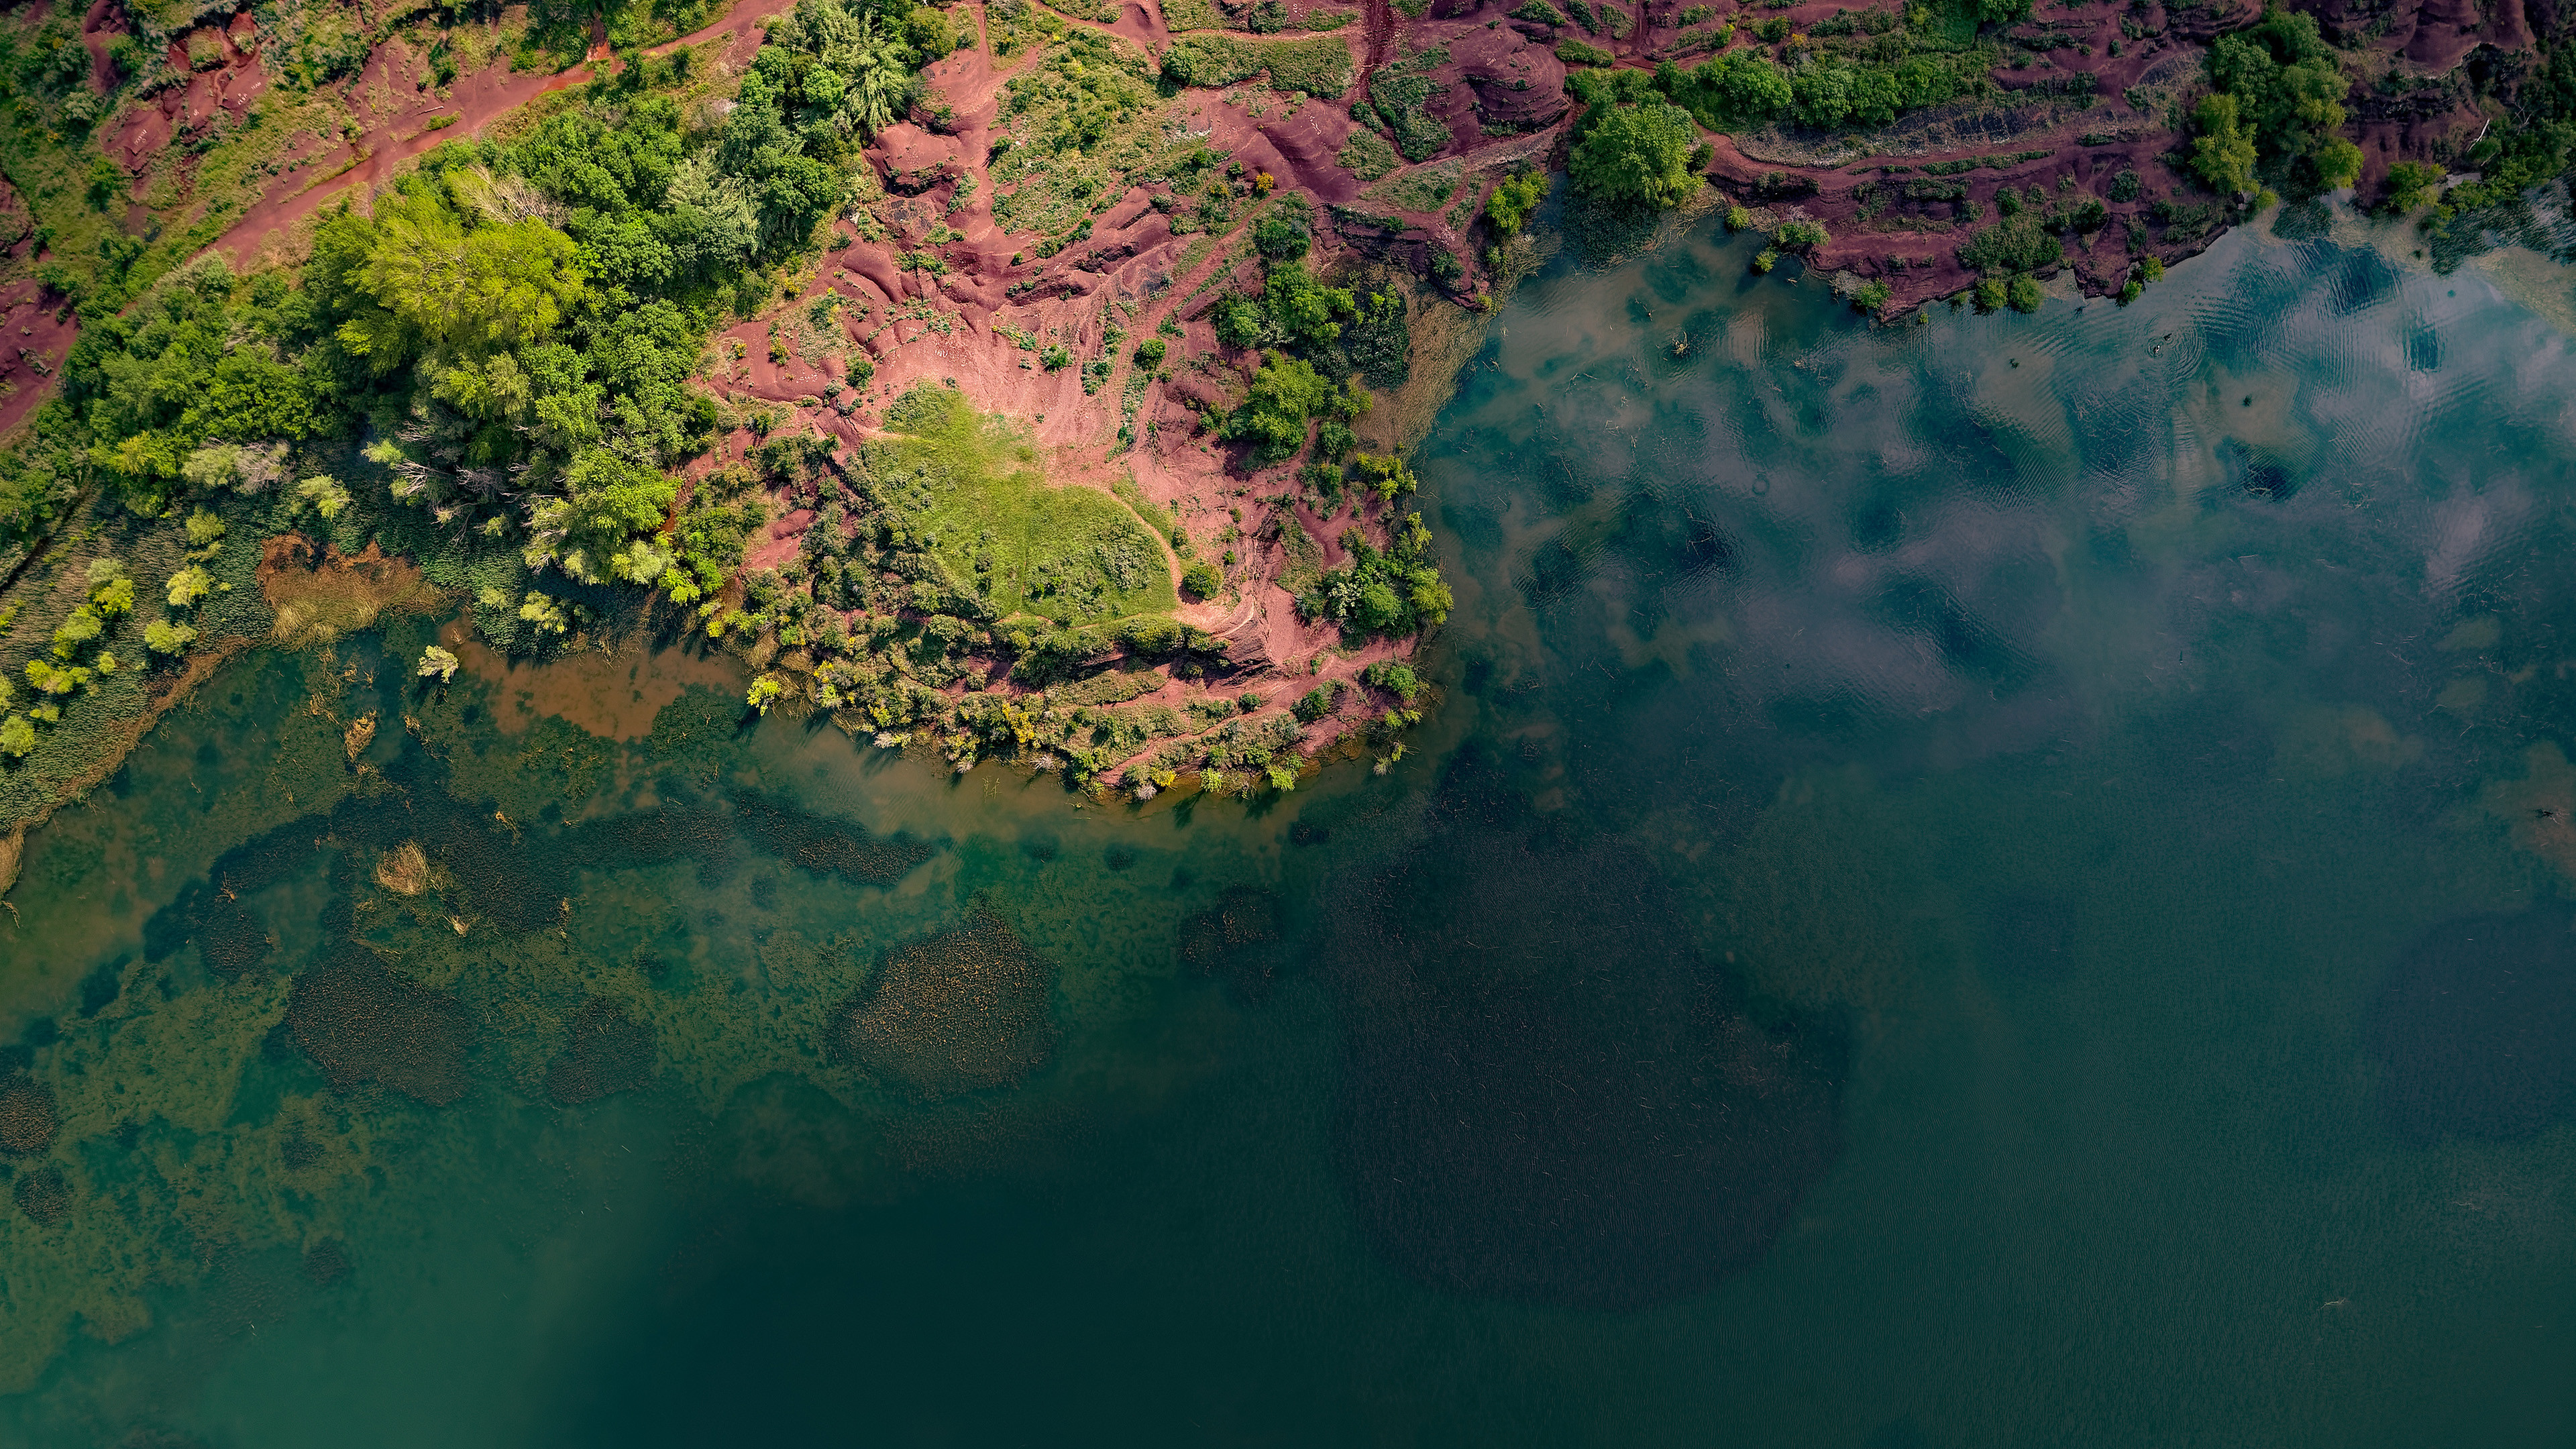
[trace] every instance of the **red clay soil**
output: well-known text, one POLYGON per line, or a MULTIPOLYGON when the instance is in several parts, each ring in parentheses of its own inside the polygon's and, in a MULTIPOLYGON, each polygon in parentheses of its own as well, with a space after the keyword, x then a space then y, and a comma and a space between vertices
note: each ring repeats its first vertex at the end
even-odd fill
MULTIPOLYGON (((1255 272, 1223 248, 1188 273, 1177 268, 1193 237, 1177 237, 1147 191, 1134 188, 1094 222, 1091 239, 1042 262, 1034 257, 1034 238, 1004 234, 992 221, 988 156, 1002 80, 980 49, 936 63, 927 76, 954 111, 945 137, 906 124, 889 128, 869 152, 892 193, 914 192, 917 224, 883 242, 855 242, 825 255, 819 273, 854 304, 843 317, 850 350, 874 359, 873 395, 890 399, 920 381, 956 384, 979 408, 1030 419, 1056 479, 1100 484, 1131 475, 1147 499, 1178 512, 1202 543, 1211 542, 1231 505, 1243 508, 1239 600, 1183 605, 1180 618, 1230 640, 1229 658, 1250 668, 1274 662, 1299 666, 1341 642, 1337 627, 1300 622, 1291 596, 1274 582, 1285 562, 1282 544, 1255 542, 1269 507, 1232 491, 1253 488, 1230 451, 1193 442, 1200 402, 1229 408, 1235 400, 1226 384, 1176 366, 1198 352, 1223 353, 1205 313, 1227 286, 1190 296, 1211 272, 1240 267, 1236 287, 1256 288, 1255 272), (1166 314, 1179 318, 1185 335, 1170 342, 1174 381, 1148 385, 1135 425, 1141 435, 1153 424, 1162 442, 1125 451, 1110 444, 1123 404, 1118 386, 1085 396, 1078 368, 1049 372, 995 329, 999 323, 1030 334, 1066 337, 1077 355, 1097 355, 1111 298, 1142 307, 1124 327, 1131 338, 1150 337, 1166 314), (963 235, 939 250, 950 272, 898 271, 895 255, 916 247, 933 224, 963 235), (952 336, 907 319, 866 340, 888 313, 926 298, 955 313, 952 336), (946 214, 961 176, 978 183, 968 206, 946 214)), ((1258 121, 1210 95, 1192 121, 1212 128, 1207 145, 1324 203, 1356 200, 1359 184, 1332 159, 1354 126, 1346 110, 1317 102, 1258 121)), ((798 405, 797 422, 852 444, 874 432, 868 411, 846 417, 817 401, 843 390, 836 362, 769 362, 765 319, 728 330, 743 352, 731 389, 765 400, 798 405)), ((780 516, 745 562, 755 568, 792 559, 810 511, 780 516)), ((1322 677, 1346 677, 1404 648, 1378 643, 1350 657, 1332 657, 1322 677)), ((1337 524, 1306 518, 1307 529, 1337 561, 1339 531, 1363 520, 1346 515, 1337 524)), ((1545 137, 1490 142, 1487 151, 1531 151, 1545 145, 1545 137)), ((1379 505, 1364 520, 1369 532, 1383 539, 1386 511, 1379 505)), ((1142 11, 1130 6, 1117 29, 1146 26, 1142 11)))
POLYGON ((96 94, 107 95, 115 85, 115 68, 109 57, 108 47, 116 35, 129 32, 130 27, 116 0, 92 0, 81 25, 81 40, 91 57, 90 85, 96 94))
POLYGON ((59 301, 45 306, 38 285, 31 280, 22 280, 0 292, 0 434, 4 434, 28 416, 51 392, 54 381, 78 331, 59 301))
MULTIPOLYGON (((2202 250, 2226 230, 2223 221, 2174 230, 2154 215, 2159 198, 2188 208, 2211 199, 2176 167, 2191 142, 2166 122, 2200 85, 2208 41, 2260 18, 2255 0, 2228 0, 2221 10, 2169 11, 2158 2, 2141 11, 2097 0, 2047 8, 2046 18, 2011 28, 2009 36, 2055 40, 2045 65, 1991 72, 2004 102, 1965 102, 1908 117, 1846 154, 1821 153, 1827 138, 1765 134, 1716 139, 1712 176, 1742 202, 1772 208, 1766 219, 1801 216, 1822 222, 1833 239, 1810 259, 1813 267, 1887 282, 1892 313, 1959 292, 1976 279, 1955 253, 1970 232, 1997 219, 1996 191, 2037 185, 2062 203, 2102 200, 2110 222, 2094 235, 2069 234, 2066 266, 2086 296, 2117 291, 2130 270, 2129 228, 2144 228, 2147 251, 2170 263, 2202 250), (1956 200, 1908 197, 1909 184, 1935 176, 1965 189, 1980 217, 1963 223, 1956 200), (2042 87, 2089 75, 2095 103, 2081 108, 2053 98, 2042 87), (2133 172, 2141 188, 2131 201, 2113 200, 2112 182, 2133 172), (2046 153, 1990 170, 1983 162, 2031 152, 2046 153)), ((2434 12, 2468 0, 2427 0, 2420 28, 2402 2, 2380 47, 2395 56, 2390 75, 2413 85, 2390 97, 2358 84, 2349 98, 2365 160, 2360 192, 2374 194, 2394 160, 2451 156, 2484 121, 2462 91, 2439 75, 2476 44, 2528 45, 2520 0, 2505 0, 2465 33, 2434 12), (2434 28, 2449 39, 2423 39, 2434 28)), ((1808 2, 1785 12, 1795 33, 1843 7, 1808 2)), ((2306 0, 2330 28, 2336 0, 2306 0)))

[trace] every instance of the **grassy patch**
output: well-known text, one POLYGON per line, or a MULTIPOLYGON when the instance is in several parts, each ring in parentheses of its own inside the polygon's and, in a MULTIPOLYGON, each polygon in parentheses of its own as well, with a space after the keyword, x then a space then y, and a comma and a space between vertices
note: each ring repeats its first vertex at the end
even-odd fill
POLYGON ((1412 168, 1381 182, 1364 193, 1364 199, 1376 204, 1394 207, 1405 211, 1426 213, 1437 212, 1456 195, 1461 179, 1461 168, 1455 161, 1436 165, 1412 168))
POLYGON ((1175 34, 1195 30, 1218 30, 1226 28, 1225 18, 1209 0, 1170 0, 1161 7, 1166 27, 1175 34))
POLYGON ((1194 35, 1175 42, 1163 59, 1164 72, 1183 85, 1212 88, 1236 84, 1268 71, 1273 89, 1301 92, 1311 97, 1334 98, 1348 91, 1356 74, 1347 43, 1336 38, 1264 41, 1194 35))
POLYGON ((1380 122, 1391 134, 1396 148, 1409 160, 1424 161, 1447 145, 1451 137, 1447 125, 1428 114, 1427 105, 1446 89, 1433 84, 1429 75, 1450 58, 1445 46, 1400 57, 1381 68, 1370 78, 1369 105, 1380 122))
POLYGON ((1113 492, 1153 529, 1168 537, 1177 533, 1179 528, 1175 515, 1148 499, 1131 477, 1122 477, 1112 484, 1113 492))
POLYGON ((2033 271, 2060 263, 2064 251, 2059 240, 2042 229, 2039 219, 2026 211, 1975 233, 1957 252, 1962 264, 1985 274, 2002 274, 2033 271))
POLYGON ((1088 488, 1048 486, 1024 430, 1006 419, 981 416, 956 391, 917 387, 889 411, 888 422, 898 435, 866 446, 861 465, 890 522, 912 545, 940 562, 958 592, 972 594, 998 617, 1026 614, 1078 626, 1171 609, 1177 605, 1162 547, 1114 499, 1088 488))
POLYGON ((1393 147, 1376 131, 1363 127, 1354 131, 1336 157, 1337 161, 1362 182, 1374 181, 1397 168, 1402 163, 1393 147))
POLYGON ((1077 29, 1046 49, 1029 70, 1006 83, 999 129, 1010 145, 992 161, 993 215, 1003 230, 1036 232, 1045 238, 1040 255, 1086 237, 1090 220, 1108 208, 1133 183, 1172 180, 1177 191, 1212 159, 1194 139, 1171 139, 1178 102, 1166 101, 1156 90, 1153 64, 1141 49, 1121 39, 1077 29))
POLYGON ((1040 8, 1029 0, 990 0, 985 10, 986 34, 995 57, 1005 60, 1028 52, 1062 37, 1068 29, 1060 18, 1040 8))

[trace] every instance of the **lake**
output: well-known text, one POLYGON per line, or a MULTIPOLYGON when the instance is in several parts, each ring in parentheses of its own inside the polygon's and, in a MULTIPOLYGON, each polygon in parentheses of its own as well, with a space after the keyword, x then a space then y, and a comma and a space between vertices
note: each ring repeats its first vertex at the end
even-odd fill
POLYGON ((156 730, 111 785, 31 838, 1 992, 0 1137, 14 1210, 0 1211, 0 1438, 41 1445, 1026 1443, 2544 1444, 2576 1430, 2576 765, 2576 377, 2552 269, 2426 271, 2401 230, 2232 234, 2142 298, 1874 327, 1706 224, 1619 265, 1552 261, 1509 302, 1416 461, 1459 604, 1427 660, 1440 689, 1401 761, 1336 766, 1284 798, 1088 803, 1048 776, 988 764, 962 777, 779 715, 746 729, 721 667, 680 657, 411 679, 436 620, 235 665, 156 730))

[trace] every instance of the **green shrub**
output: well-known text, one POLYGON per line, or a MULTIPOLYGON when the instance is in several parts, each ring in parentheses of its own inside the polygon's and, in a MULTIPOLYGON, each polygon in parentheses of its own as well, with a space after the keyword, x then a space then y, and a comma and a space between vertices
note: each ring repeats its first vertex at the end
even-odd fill
POLYGON ((1224 584, 1222 573, 1214 564, 1202 560, 1191 565, 1184 571, 1181 587, 1188 596, 1203 601, 1214 598, 1222 591, 1224 584))
POLYGON ((1343 682, 1337 679, 1324 681, 1299 699, 1291 708, 1292 713, 1299 721, 1310 724, 1320 721, 1332 712, 1343 682))
POLYGON ((1615 54, 1581 41, 1569 38, 1561 40, 1556 44, 1554 53, 1560 61, 1570 66, 1608 67, 1615 63, 1615 54))
POLYGON ((1332 619, 1350 633, 1399 636, 1444 622, 1454 601, 1431 556, 1431 539, 1418 514, 1411 514, 1395 529, 1390 548, 1381 553, 1353 530, 1342 538, 1351 562, 1320 575, 1298 595, 1299 610, 1310 619, 1332 619))
POLYGON ((1750 267, 1756 274, 1767 274, 1773 270, 1780 259, 1780 253, 1765 246, 1750 259, 1750 267))
POLYGON ((1484 211, 1498 233, 1507 237, 1518 233, 1547 194, 1549 183, 1546 173, 1533 169, 1515 173, 1502 178, 1486 201, 1484 211))
POLYGON ((1409 664, 1399 660, 1386 660, 1368 666, 1361 674, 1362 682, 1392 694, 1405 705, 1412 705, 1421 690, 1423 684, 1409 664))
POLYGON ((1976 282, 1972 295, 1976 307, 1979 312, 1993 312, 2007 306, 2008 296, 2006 284, 2001 278, 1985 277, 1976 282))
POLYGON ((1508 12, 1511 18, 1553 26, 1562 26, 1568 23, 1567 16, 1547 0, 1526 0, 1508 12))
POLYGON ((199 635, 193 626, 164 618, 155 620, 145 625, 144 642, 150 652, 166 655, 183 654, 199 635))
POLYGON ((2038 311, 2043 299, 2043 294, 2036 280, 2027 276, 2014 277, 2010 285, 2009 294, 2010 304, 2014 310, 2025 313, 2038 311))
POLYGON ((1773 235, 1773 246, 1782 252, 1804 251, 1825 245, 1830 239, 1826 229, 1819 223, 1809 220, 1793 220, 1783 224, 1773 235))
POLYGON ((1418 487, 1418 480, 1398 454, 1380 455, 1358 454, 1351 461, 1367 485, 1383 499, 1390 501, 1403 494, 1414 492, 1418 487))
POLYGON ((1060 370, 1073 362, 1073 354, 1060 343, 1048 345, 1040 354, 1039 360, 1045 370, 1051 372, 1060 370))
POLYGON ((1302 214, 1276 211, 1262 217, 1253 228, 1254 249, 1262 256, 1273 261, 1295 260, 1305 256, 1311 245, 1310 232, 1302 214))
POLYGON ((2412 212, 2432 196, 2446 176, 2442 168, 2423 162, 2402 161, 2391 165, 2384 182, 2386 188, 2377 210, 2386 215, 2404 215, 2412 212))
POLYGON ((1166 358, 1168 345, 1165 339, 1155 335, 1139 343, 1134 352, 1134 360, 1139 368, 1150 370, 1160 367, 1166 358))
POLYGON ((1982 273, 2031 272, 2061 263, 2065 254, 2060 240, 2045 231, 2033 216, 2015 216, 1976 233, 1956 253, 1963 264, 1982 273))
POLYGON ((1351 396, 1303 360, 1272 351, 1253 377, 1248 400, 1226 419, 1219 434, 1229 441, 1249 441, 1253 463, 1264 466, 1285 460, 1305 448, 1309 421, 1318 417, 1347 417, 1358 411, 1351 396))
POLYGON ((1851 301, 1855 310, 1874 315, 1883 310, 1891 298, 1892 290, 1888 282, 1882 279, 1874 279, 1853 291, 1851 301))

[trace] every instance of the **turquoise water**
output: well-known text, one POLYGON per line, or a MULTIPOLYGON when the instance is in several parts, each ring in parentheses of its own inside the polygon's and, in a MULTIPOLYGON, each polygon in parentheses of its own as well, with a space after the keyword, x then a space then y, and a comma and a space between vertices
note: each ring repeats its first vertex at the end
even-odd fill
POLYGON ((2548 1444, 2576 1435, 2576 977, 2565 908, 2576 860, 2569 514, 2576 369, 2565 337, 2475 271, 2435 278, 2356 236, 2296 243, 2238 233, 2142 300, 1871 330, 1808 286, 1747 278, 1740 245, 1704 231, 1605 272, 1556 263, 1514 298, 1418 461, 1461 604, 1433 659, 1445 692, 1409 757, 1381 778, 1346 767, 1269 806, 1184 799, 1102 809, 990 764, 961 780, 779 717, 741 734, 713 695, 681 695, 640 739, 527 722, 508 684, 466 674, 442 697, 400 678, 429 625, 243 664, 155 734, 114 785, 31 840, 5 986, 13 1070, 53 1095, 54 1136, 9 1160, 0 1436, 26 1443, 378 1444, 949 1443, 2548 1444), (351 765, 342 727, 371 708, 385 725, 351 765), (430 881, 406 895, 398 847, 417 841, 430 881))

